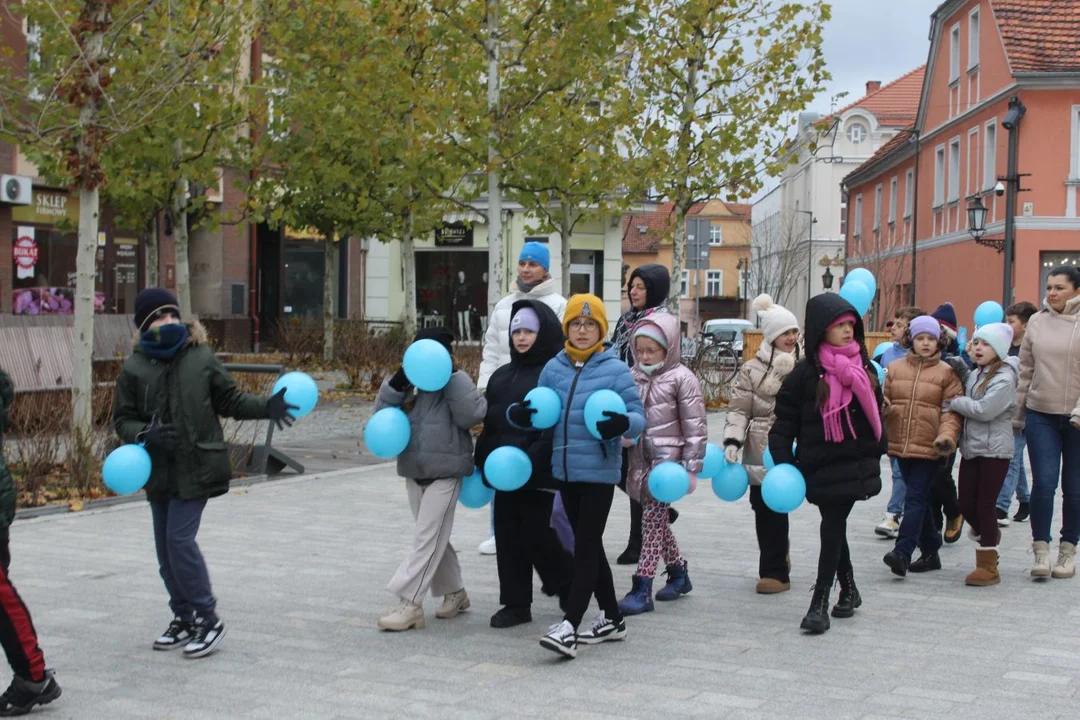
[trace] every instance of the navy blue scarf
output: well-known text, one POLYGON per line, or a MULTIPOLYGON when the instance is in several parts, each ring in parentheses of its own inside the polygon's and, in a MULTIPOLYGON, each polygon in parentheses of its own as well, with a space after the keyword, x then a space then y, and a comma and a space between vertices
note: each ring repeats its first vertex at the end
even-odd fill
POLYGON ((167 324, 149 330, 141 334, 140 345, 145 354, 157 360, 168 361, 172 359, 188 340, 189 334, 187 326, 183 324, 167 324))

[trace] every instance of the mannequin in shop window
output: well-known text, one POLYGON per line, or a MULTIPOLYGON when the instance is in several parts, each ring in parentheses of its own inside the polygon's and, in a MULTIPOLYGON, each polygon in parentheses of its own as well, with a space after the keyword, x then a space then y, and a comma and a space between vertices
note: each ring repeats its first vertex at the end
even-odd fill
POLYGON ((479 335, 481 336, 487 331, 488 317, 488 272, 482 273, 482 280, 473 289, 473 298, 472 305, 479 318, 479 335))
POLYGON ((458 341, 466 340, 471 342, 471 328, 470 324, 472 304, 469 287, 464 271, 458 271, 457 276, 457 281, 454 291, 454 310, 458 326, 458 341))

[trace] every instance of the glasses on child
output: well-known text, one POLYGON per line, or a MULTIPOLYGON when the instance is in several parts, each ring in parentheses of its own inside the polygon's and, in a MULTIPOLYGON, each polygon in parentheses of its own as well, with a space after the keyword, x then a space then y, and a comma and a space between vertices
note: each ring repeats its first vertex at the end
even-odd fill
POLYGON ((588 330, 599 326, 594 321, 588 320, 574 320, 569 325, 569 329, 577 331, 588 330))

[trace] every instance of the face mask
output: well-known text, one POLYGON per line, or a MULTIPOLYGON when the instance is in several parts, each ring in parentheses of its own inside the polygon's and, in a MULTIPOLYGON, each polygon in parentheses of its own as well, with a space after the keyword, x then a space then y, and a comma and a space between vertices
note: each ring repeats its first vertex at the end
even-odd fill
POLYGON ((663 362, 662 362, 651 365, 639 364, 639 368, 645 375, 650 376, 663 367, 663 362))

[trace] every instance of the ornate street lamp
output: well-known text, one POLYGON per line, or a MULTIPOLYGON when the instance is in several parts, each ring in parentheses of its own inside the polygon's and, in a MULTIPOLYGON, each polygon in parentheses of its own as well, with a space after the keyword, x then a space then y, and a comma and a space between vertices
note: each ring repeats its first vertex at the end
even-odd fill
POLYGON ((823 287, 827 293, 832 290, 833 285, 834 277, 829 267, 826 267, 824 274, 822 276, 823 287))
POLYGON ((976 196, 967 208, 969 232, 978 244, 986 233, 985 223, 988 212, 987 208, 983 204, 980 196, 976 196))

